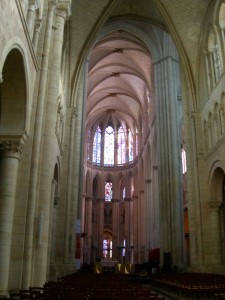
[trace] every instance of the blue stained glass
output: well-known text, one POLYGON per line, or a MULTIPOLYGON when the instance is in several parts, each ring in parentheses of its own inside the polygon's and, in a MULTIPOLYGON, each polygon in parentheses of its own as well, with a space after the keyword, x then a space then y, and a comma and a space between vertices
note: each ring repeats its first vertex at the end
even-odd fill
POLYGON ((100 164, 101 160, 101 128, 98 126, 95 133, 93 144, 93 158, 92 158, 94 163, 99 164, 100 164))
POLYGON ((126 161, 126 142, 125 129, 126 129, 123 123, 119 128, 118 133, 118 164, 124 164, 126 161))
POLYGON ((87 160, 90 160, 91 159, 91 155, 90 150, 91 152, 90 148, 91 150, 91 132, 89 129, 88 133, 88 137, 87 150, 87 160))
POLYGON ((108 126, 105 130, 105 137, 104 154, 104 164, 107 165, 114 165, 114 131, 112 127, 113 126, 108 126))
POLYGON ((129 128, 128 136, 128 140, 129 146, 128 144, 129 152, 129 161, 133 161, 133 136, 130 129, 129 128))
POLYGON ((112 183, 110 182, 106 182, 105 185, 105 201, 111 201, 112 199, 113 194, 112 187, 112 183))
POLYGON ((182 147, 182 155, 181 153, 182 157, 182 172, 184 175, 187 171, 186 155, 186 152, 182 147))
POLYGON ((124 186, 122 193, 123 193, 123 199, 125 199, 126 195, 126 190, 124 186))

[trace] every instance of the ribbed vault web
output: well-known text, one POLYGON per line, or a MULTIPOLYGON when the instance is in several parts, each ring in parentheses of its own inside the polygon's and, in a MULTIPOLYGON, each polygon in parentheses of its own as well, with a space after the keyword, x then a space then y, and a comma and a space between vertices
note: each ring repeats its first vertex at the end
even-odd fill
POLYGON ((152 76, 151 65, 151 57, 149 51, 140 39, 123 30, 119 30, 107 35, 98 42, 93 49, 90 55, 89 65, 87 98, 86 119, 86 130, 94 130, 101 123, 104 127, 108 124, 116 126, 122 122, 126 123, 133 133, 138 129, 139 131, 142 118, 148 108, 151 95, 152 76))

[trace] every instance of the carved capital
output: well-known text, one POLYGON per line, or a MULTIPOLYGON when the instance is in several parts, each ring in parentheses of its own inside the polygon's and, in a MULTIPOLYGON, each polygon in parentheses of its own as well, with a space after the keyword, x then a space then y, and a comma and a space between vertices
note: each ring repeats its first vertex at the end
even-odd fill
POLYGON ((105 199, 103 198, 99 198, 95 200, 99 203, 104 203, 105 201, 105 199))
POLYGON ((35 20, 34 31, 39 32, 42 24, 42 20, 41 19, 37 19, 35 20))
POLYGON ((38 6, 38 1, 36 0, 29 0, 29 5, 28 10, 33 11, 33 12, 38 9, 39 5, 38 6))
POLYGON ((3 151, 5 156, 19 157, 22 152, 26 139, 26 135, 21 136, 23 137, 7 136, 0 136, 0 150, 3 151))
POLYGON ((16 156, 21 154, 22 152, 22 151, 24 144, 17 141, 2 141, 4 142, 0 142, 0 149, 5 152, 5 153, 8 157, 8 155, 16 156))
POLYGON ((124 201, 128 202, 132 201, 132 198, 128 197, 126 197, 125 196, 124 201))
POLYGON ((49 11, 54 11, 57 5, 57 1, 52 0, 52 1, 49 2, 48 7, 49 11))
POLYGON ((58 16, 64 18, 66 20, 67 20, 70 14, 70 5, 68 4, 59 4, 56 9, 56 13, 55 11, 56 16, 58 16))
POLYGON ((210 202, 208 203, 210 208, 215 211, 219 211, 220 207, 222 206, 223 202, 222 200, 210 200, 212 201, 208 201, 210 202))
POLYGON ((113 198, 111 202, 114 203, 119 203, 120 201, 121 200, 117 198, 113 198))
POLYGON ((92 201, 93 199, 93 197, 88 196, 84 198, 86 199, 84 200, 88 201, 92 201))

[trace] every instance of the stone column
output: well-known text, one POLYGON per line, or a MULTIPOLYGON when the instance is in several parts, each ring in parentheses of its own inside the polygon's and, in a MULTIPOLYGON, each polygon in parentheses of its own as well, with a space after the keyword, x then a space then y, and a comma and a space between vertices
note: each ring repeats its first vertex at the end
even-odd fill
POLYGON ((182 267, 183 265, 183 226, 182 213, 183 209, 182 198, 181 166, 180 159, 181 154, 179 132, 179 117, 177 99, 179 95, 178 92, 180 85, 179 80, 174 81, 173 78, 179 78, 179 65, 178 54, 174 51, 175 48, 170 36, 165 35, 164 42, 165 47, 164 52, 165 56, 154 65, 154 69, 156 105, 156 114, 161 117, 156 120, 158 161, 160 162, 160 168, 158 165, 159 183, 160 239, 160 245, 161 253, 166 252, 171 252, 173 264, 182 267))
POLYGON ((119 243, 119 216, 118 211, 119 199, 113 198, 112 201, 112 240, 113 250, 112 254, 113 258, 117 258, 119 259, 118 249, 119 243))
POLYGON ((209 146, 208 137, 208 127, 206 121, 204 124, 204 134, 205 148, 206 154, 209 150, 209 146))
POLYGON ((91 197, 86 197, 85 200, 85 215, 86 213, 85 220, 85 231, 86 235, 85 239, 86 239, 85 243, 86 251, 86 260, 85 262, 89 264, 91 263, 91 254, 92 236, 92 204, 93 198, 91 197))
MULTIPOLYGON (((56 114, 58 103, 57 103, 59 92, 59 81, 61 69, 61 63, 64 27, 65 20, 68 16, 69 8, 67 4, 64 5, 58 4, 55 10, 55 28, 51 54, 51 59, 49 75, 49 81, 46 100, 47 102, 45 124, 45 136, 42 157, 42 165, 46 166, 41 171, 40 190, 39 205, 39 211, 43 210, 46 216, 43 223, 43 239, 44 241, 40 247, 36 249, 34 268, 34 285, 41 286, 46 282, 47 277, 46 270, 46 265, 48 265, 49 259, 48 254, 49 224, 49 217, 53 208, 50 204, 49 197, 50 199, 50 187, 49 185, 51 181, 54 168, 56 161, 57 153, 55 150, 57 146, 57 141, 55 135, 56 114)), ((64 237, 68 240, 69 240, 69 237, 64 237)))
POLYGON ((98 257, 102 258, 102 250, 103 242, 104 224, 104 209, 105 199, 97 199, 98 205, 98 213, 97 217, 98 221, 98 229, 97 227, 98 233, 98 257))
MULTIPOLYGON (((74 263, 74 254, 77 248, 76 239, 71 238, 71 245, 69 245, 70 235, 71 237, 74 235, 75 217, 76 215, 78 220, 85 219, 81 209, 78 204, 78 200, 79 196, 83 197, 81 203, 85 203, 85 196, 79 194, 78 196, 79 191, 80 181, 78 180, 75 181, 74 178, 79 178, 79 169, 77 165, 80 161, 75 159, 79 158, 78 144, 80 148, 80 140, 78 141, 76 130, 80 122, 81 124, 80 116, 79 112, 81 111, 76 108, 72 107, 67 109, 67 116, 70 112, 70 128, 69 139, 70 143, 69 148, 68 160, 67 164, 68 174, 66 178, 67 185, 66 187, 67 191, 66 206, 65 232, 64 252, 63 261, 68 264, 70 263, 74 263)), ((83 252, 83 239, 81 239, 81 248, 83 252)), ((82 223, 82 228, 84 228, 84 223, 82 223)), ((83 255, 81 255, 81 256, 83 259, 83 255)))
POLYGON ((24 250, 22 283, 21 287, 25 289, 29 287, 31 283, 31 275, 33 252, 33 243, 34 225, 35 215, 36 201, 38 188, 39 166, 42 135, 44 110, 45 110, 45 96, 47 80, 48 76, 49 60, 49 55, 51 43, 52 35, 52 31, 54 12, 56 5, 52 0, 49 5, 47 18, 46 25, 44 41, 43 50, 43 56, 41 65, 40 76, 39 89, 37 103, 37 109, 35 119, 35 124, 33 140, 33 148, 31 166, 31 173, 29 185, 28 197, 27 214, 25 234, 24 250))
POLYGON ((139 226, 138 217, 138 196, 134 196, 132 197, 133 201, 133 225, 134 223, 133 232, 133 257, 134 263, 137 263, 138 261, 138 224, 139 226))
POLYGON ((24 144, 25 138, 20 138, 22 139, 7 141, 0 141, 0 146, 2 154, 0 169, 0 231, 0 295, 7 295, 8 282, 9 274, 10 256, 11 252, 11 242, 13 226, 14 211, 15 201, 17 182, 17 178, 19 163, 20 155, 24 144))
POLYGON ((33 39, 32 41, 33 43, 34 52, 36 53, 37 51, 39 36, 41 26, 41 22, 43 22, 39 19, 38 18, 35 22, 34 28, 33 39))
MULTIPOLYGON (((146 179, 145 182, 146 191, 145 200, 145 213, 144 222, 145 226, 146 246, 148 250, 151 246, 151 238, 153 241, 154 237, 154 233, 153 231, 155 227, 153 222, 156 222, 156 213, 154 208, 154 204, 155 204, 152 200, 152 190, 151 192, 152 186, 152 180, 150 179, 146 179)), ((145 261, 148 261, 148 251, 146 251, 145 256, 145 261)), ((151 169, 151 166, 147 166, 150 167, 151 169)))
MULTIPOLYGON (((51 194, 51 204, 53 207, 52 214, 51 212, 50 219, 50 228, 49 247, 50 259, 49 276, 49 280, 53 280, 53 281, 57 279, 56 276, 56 271, 55 264, 56 258, 55 260, 56 250, 56 233, 57 227, 56 229, 57 213, 57 207, 59 200, 59 198, 57 194, 57 182, 54 178, 52 181, 51 194)), ((42 211, 40 215, 40 217, 41 215, 43 220, 44 215, 42 211)), ((41 235, 40 238, 42 239, 41 235)))
POLYGON ((34 24, 35 22, 36 9, 38 8, 37 1, 38 0, 29 0, 29 4, 27 16, 27 25, 31 40, 33 39, 34 24))
POLYGON ((212 130, 212 122, 210 118, 208 121, 208 127, 207 125, 208 129, 208 140, 209 150, 213 147, 213 143, 212 130))
POLYGON ((129 236, 130 242, 130 252, 129 263, 133 263, 133 256, 134 252, 133 250, 134 246, 133 248, 134 240, 134 221, 133 219, 134 215, 133 217, 134 212, 133 205, 133 200, 134 199, 130 198, 130 208, 129 206, 130 212, 130 219, 129 221, 130 225, 129 223, 130 229, 130 238, 129 236))
MULTIPOLYGON (((124 231, 126 243, 126 247, 128 247, 130 244, 130 204, 131 198, 124 198, 125 204, 125 229, 124 231)), ((127 250, 126 252, 126 262, 127 260, 127 250)))
POLYGON ((219 139, 219 132, 218 119, 218 115, 216 112, 213 116, 213 143, 215 146, 218 141, 219 139))
POLYGON ((219 200, 213 200, 208 203, 211 210, 211 221, 210 225, 211 233, 211 239, 209 244, 207 248, 210 252, 210 264, 220 265, 222 263, 221 248, 221 237, 220 230, 219 211, 223 202, 219 200))
POLYGON ((138 210, 138 261, 139 263, 143 263, 144 261, 144 255, 145 257, 144 249, 143 247, 145 242, 144 235, 144 226, 143 222, 144 218, 144 190, 140 190, 139 193, 138 210))
POLYGON ((225 131, 224 116, 224 111, 223 106, 224 105, 220 104, 219 114, 220 126, 221 124, 220 133, 220 137, 221 139, 225 131))

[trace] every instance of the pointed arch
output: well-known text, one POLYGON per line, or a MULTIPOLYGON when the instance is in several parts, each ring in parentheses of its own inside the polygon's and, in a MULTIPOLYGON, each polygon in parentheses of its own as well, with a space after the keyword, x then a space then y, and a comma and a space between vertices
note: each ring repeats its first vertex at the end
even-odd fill
POLYGON ((18 49, 14 48, 8 54, 4 63, 3 69, 2 71, 3 81, 0 86, 0 135, 12 135, 21 136, 26 130, 26 121, 27 99, 27 87, 23 56, 18 49), (15 65, 16 67, 16 73, 15 70, 15 65))
POLYGON ((92 194, 92 189, 91 178, 91 174, 89 170, 86 175, 86 196, 90 197, 92 194))
POLYGON ((93 200, 94 199, 100 199, 101 197, 101 186, 102 186, 101 182, 101 178, 100 174, 97 173, 93 180, 92 189, 93 200))

